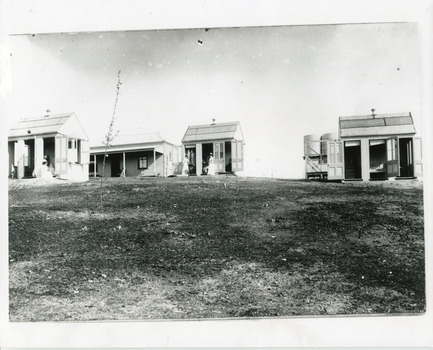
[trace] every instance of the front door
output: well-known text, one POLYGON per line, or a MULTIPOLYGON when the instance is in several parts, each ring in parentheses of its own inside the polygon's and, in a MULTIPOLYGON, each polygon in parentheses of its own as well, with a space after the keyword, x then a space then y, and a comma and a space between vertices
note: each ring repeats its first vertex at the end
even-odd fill
POLYGON ((224 146, 224 142, 215 142, 214 145, 214 158, 215 172, 218 173, 225 172, 225 157, 224 146))
POLYGON ((231 171, 243 171, 244 167, 243 162, 243 141, 234 140, 232 141, 231 142, 231 171))
POLYGON ((422 178, 423 174, 422 157, 422 149, 421 138, 417 137, 413 139, 413 143, 414 167, 414 176, 418 178, 422 178))
POLYGON ((67 172, 67 150, 68 152, 67 143, 67 137, 62 135, 59 135, 55 137, 55 174, 58 175, 66 174, 67 172))
POLYGON ((388 178, 392 177, 396 177, 400 175, 400 166, 398 158, 398 141, 397 137, 393 137, 386 140, 387 150, 387 167, 386 165, 387 172, 387 176, 388 178))
POLYGON ((342 141, 328 141, 327 144, 327 149, 328 171, 328 180, 342 180, 344 177, 343 166, 342 141))

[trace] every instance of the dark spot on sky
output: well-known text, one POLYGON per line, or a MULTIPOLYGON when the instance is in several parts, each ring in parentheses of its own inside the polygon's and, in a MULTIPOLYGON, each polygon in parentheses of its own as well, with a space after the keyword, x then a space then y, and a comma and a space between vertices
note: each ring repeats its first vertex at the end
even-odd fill
POLYGON ((401 70, 400 69, 400 67, 397 67, 397 71, 401 70))
POLYGON ((201 46, 203 43, 203 41, 199 39, 198 38, 198 42, 201 46))

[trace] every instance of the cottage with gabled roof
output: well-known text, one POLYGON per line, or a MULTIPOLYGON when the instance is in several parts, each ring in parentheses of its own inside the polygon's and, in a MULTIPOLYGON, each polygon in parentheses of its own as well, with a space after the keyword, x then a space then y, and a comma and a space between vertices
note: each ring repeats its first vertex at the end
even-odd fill
POLYGON ((421 138, 416 137, 416 130, 411 113, 385 114, 375 114, 373 108, 371 115, 352 116, 339 118, 339 132, 338 139, 331 140, 321 139, 313 140, 312 135, 304 136, 304 158, 306 162, 306 177, 318 177, 330 180, 377 180, 411 178, 422 178, 421 138))
POLYGON ((52 175, 62 179, 66 179, 76 181, 84 181, 88 180, 88 171, 89 157, 88 138, 75 113, 66 113, 68 114, 49 115, 32 119, 22 119, 10 129, 8 137, 9 171, 9 176, 19 178, 40 176, 43 165, 52 170, 52 175))
POLYGON ((108 149, 102 141, 96 144, 92 144, 90 148, 91 157, 90 168, 90 172, 91 176, 117 177, 124 176, 130 177, 145 176, 169 176, 174 174, 181 161, 180 148, 168 142, 158 133, 142 133, 144 134, 124 135, 119 135, 114 138, 108 149), (105 166, 103 175, 103 161, 105 155, 105 166))
POLYGON ((190 169, 190 175, 206 175, 210 156, 213 156, 215 168, 215 173, 232 173, 244 170, 244 140, 242 131, 239 122, 217 123, 212 124, 191 126, 188 127, 182 140, 184 149, 184 153, 188 158, 190 169))
POLYGON ((389 114, 374 114, 374 109, 372 115, 349 117, 339 117, 339 133, 344 151, 345 179, 364 179, 409 178, 420 177, 422 173, 420 138, 415 137, 416 131, 411 113, 389 114))

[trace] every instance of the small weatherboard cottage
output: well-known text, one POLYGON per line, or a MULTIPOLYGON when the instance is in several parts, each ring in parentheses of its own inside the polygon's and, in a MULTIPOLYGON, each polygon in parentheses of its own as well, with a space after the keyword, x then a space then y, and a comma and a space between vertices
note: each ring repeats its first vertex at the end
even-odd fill
POLYGON ((180 148, 164 140, 159 133, 143 133, 145 134, 127 135, 117 135, 106 150, 106 145, 102 142, 90 146, 90 176, 116 177, 125 176, 129 177, 146 176, 170 176, 175 172, 175 168, 180 166, 181 162, 180 148), (105 166, 104 173, 102 175, 104 154, 105 156, 105 166))
POLYGON ((212 153, 215 169, 215 174, 239 172, 244 170, 244 140, 241 128, 239 122, 217 123, 212 124, 191 126, 188 127, 182 140, 183 152, 187 156, 189 164, 189 175, 208 175, 209 160, 212 153))
POLYGON ((22 119, 10 129, 8 137, 9 176, 20 179, 26 177, 41 177, 41 171, 44 167, 50 171, 52 176, 63 179, 75 181, 88 181, 89 152, 88 143, 88 138, 78 119, 74 113, 67 113, 69 114, 49 115, 33 119, 22 119))
POLYGON ((417 136, 411 113, 389 114, 375 114, 373 108, 371 115, 344 117, 339 117, 339 130, 338 139, 336 134, 312 135, 304 135, 304 153, 306 178, 318 178, 332 180, 377 180, 411 178, 422 178, 421 145, 421 139, 417 136))

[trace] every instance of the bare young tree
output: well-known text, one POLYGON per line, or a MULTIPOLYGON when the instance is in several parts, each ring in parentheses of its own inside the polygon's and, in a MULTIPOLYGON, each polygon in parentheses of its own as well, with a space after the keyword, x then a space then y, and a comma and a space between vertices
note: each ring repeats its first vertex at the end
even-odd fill
POLYGON ((105 136, 104 142, 105 148, 102 167, 102 174, 100 182, 100 211, 103 207, 103 181, 105 173, 105 169, 106 161, 108 150, 111 146, 113 140, 116 135, 114 133, 114 125, 116 118, 116 111, 120 90, 120 85, 122 84, 120 80, 120 76, 121 70, 118 70, 118 79, 116 87, 116 96, 114 104, 113 111, 108 130, 108 132, 105 136))

